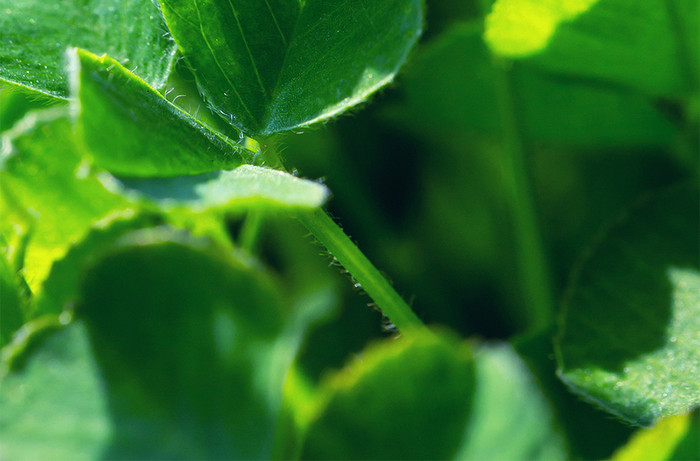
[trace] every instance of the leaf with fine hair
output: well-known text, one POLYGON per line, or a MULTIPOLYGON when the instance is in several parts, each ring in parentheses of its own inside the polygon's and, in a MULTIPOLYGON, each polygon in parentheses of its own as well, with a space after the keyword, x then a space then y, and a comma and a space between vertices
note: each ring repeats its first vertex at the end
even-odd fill
POLYGON ((648 426, 665 417, 685 413, 700 405, 700 270, 698 256, 700 249, 697 232, 700 227, 698 188, 688 186, 673 188, 650 198, 631 212, 627 218, 612 228, 579 267, 573 278, 566 298, 556 345, 560 377, 576 393, 634 424, 648 426))
POLYGON ((197 174, 225 168, 231 168, 251 159, 252 153, 204 125, 168 101, 145 82, 130 72, 109 56, 98 57, 84 50, 76 50, 73 56, 76 60, 73 92, 78 108, 78 131, 84 141, 95 164, 116 174, 132 177, 165 177, 197 174))
POLYGON ((155 87, 162 87, 169 73, 176 50, 174 42, 168 35, 160 10, 151 0, 87 0, 83 1, 65 0, 0 0, 0 80, 12 82, 55 97, 68 98, 69 92, 65 54, 68 47, 80 47, 96 53, 108 53, 155 87))
POLYGON ((163 12, 172 34, 194 71, 201 91, 219 114, 247 135, 264 135, 307 125, 333 116, 365 100, 370 94, 392 80, 421 31, 422 13, 420 0, 389 0, 378 2, 335 0, 233 0, 225 2, 210 0, 160 0, 163 12))

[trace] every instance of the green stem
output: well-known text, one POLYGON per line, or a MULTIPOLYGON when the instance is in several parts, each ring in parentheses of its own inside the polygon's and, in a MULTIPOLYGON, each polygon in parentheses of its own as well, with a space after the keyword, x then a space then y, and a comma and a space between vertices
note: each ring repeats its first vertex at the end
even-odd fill
POLYGON ((504 67, 499 74, 498 93, 504 136, 503 174, 508 194, 515 233, 517 257, 517 271, 521 286, 521 292, 527 306, 529 327, 536 330, 547 327, 553 317, 554 309, 547 260, 540 233, 532 189, 528 172, 527 153, 518 116, 517 103, 513 93, 512 70, 504 67))
POLYGON ((298 219, 331 253, 346 269, 396 327, 404 334, 427 328, 422 322, 382 275, 334 221, 321 208, 308 213, 299 214, 298 219))
MULTIPOLYGON (((299 213, 297 218, 314 236, 344 267, 361 287, 373 300, 375 304, 403 335, 408 335, 417 330, 427 331, 427 328, 381 273, 357 247, 333 219, 331 219, 323 209, 317 209, 307 213, 299 213)), ((284 165, 277 152, 273 141, 263 146, 263 153, 265 161, 268 165, 285 171, 284 165)))

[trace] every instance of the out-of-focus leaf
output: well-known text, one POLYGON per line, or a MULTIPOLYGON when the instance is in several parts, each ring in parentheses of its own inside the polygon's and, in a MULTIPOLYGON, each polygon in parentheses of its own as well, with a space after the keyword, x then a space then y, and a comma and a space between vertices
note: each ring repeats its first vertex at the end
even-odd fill
POLYGON ((23 302, 17 275, 7 259, 0 253, 0 349, 10 341, 13 333, 22 325, 24 319, 23 302))
POLYGON ((625 221, 616 225, 594 249, 575 274, 565 301, 557 347, 560 377, 576 392, 622 418, 639 425, 651 425, 660 418, 686 413, 700 404, 700 274, 699 265, 700 243, 697 238, 699 197, 696 187, 676 187, 650 199, 632 212, 625 221))
POLYGON ((698 87, 698 63, 700 56, 698 52, 700 12, 697 0, 650 0, 642 2, 632 2, 625 0, 498 0, 487 18, 485 38, 491 49, 498 55, 516 59, 527 59, 545 68, 570 75, 608 81, 633 87, 655 95, 673 95, 698 87))
POLYGON ((27 226, 30 237, 24 262, 24 274, 28 284, 34 291, 39 286, 47 274, 52 263, 64 255, 70 245, 80 240, 94 223, 113 212, 128 212, 132 206, 128 201, 107 191, 79 156, 80 149, 75 140, 72 127, 62 107, 31 113, 3 138, 4 149, 0 164, 0 188, 5 206, 13 208, 28 222, 14 224, 27 226))
POLYGON ((4 409, 0 414, 0 450, 6 459, 62 459, 83 460, 99 458, 113 433, 110 421, 110 411, 106 388, 89 343, 84 325, 79 323, 56 331, 56 326, 26 339, 30 342, 21 358, 24 363, 2 379, 0 387, 0 405, 4 409))
POLYGON ((0 82, 0 133, 8 130, 29 111, 33 109, 41 109, 57 103, 66 102, 56 99, 47 97, 38 93, 27 90, 20 86, 7 84, 0 82))
POLYGON ((42 0, 0 0, 0 79, 19 84, 46 94, 67 99, 69 89, 65 55, 66 49, 70 47, 81 47, 96 53, 108 53, 154 86, 159 88, 166 80, 176 49, 174 42, 167 36, 164 22, 158 7, 149 0, 87 0, 83 1, 65 0, 46 1, 42 0))
MULTIPOLYGON (((673 137, 673 125, 648 100, 640 96, 613 89, 546 74, 540 71, 520 65, 512 67, 514 92, 517 102, 518 117, 522 122, 524 136, 531 141, 579 147, 667 145, 673 137)), ((413 129, 430 136, 434 133, 462 132, 501 136, 503 123, 499 116, 498 73, 504 71, 496 66, 481 36, 482 26, 476 23, 462 23, 454 27, 434 42, 422 49, 403 74, 407 106, 394 108, 393 116, 413 129)))
POLYGON ((124 193, 149 200, 166 210, 186 206, 188 210, 196 212, 212 209, 234 210, 244 208, 276 207, 281 208, 315 208, 323 205, 329 195, 328 189, 322 184, 307 180, 301 179, 284 172, 267 168, 249 165, 244 165, 232 170, 224 170, 193 176, 186 176, 171 178, 135 178, 118 180, 118 187, 124 193))
POLYGON ((690 427, 691 420, 690 415, 679 415, 666 418, 658 422, 654 427, 647 429, 639 429, 627 444, 617 450, 610 461, 636 461, 642 459, 649 461, 664 461, 670 459, 676 447, 683 439, 690 427))
POLYGON ((109 56, 97 57, 83 50, 77 50, 75 55, 80 69, 75 71, 76 87, 73 91, 79 105, 78 130, 83 137, 96 164, 116 174, 133 177, 138 176, 162 177, 197 174, 240 165, 244 155, 252 154, 203 125, 168 101, 161 95, 109 56))
POLYGON ((118 246, 87 272, 81 301, 76 308, 76 317, 85 320, 99 365, 111 391, 110 399, 115 435, 104 455, 110 458, 258 459, 270 457, 284 371, 274 360, 276 339, 283 326, 285 314, 278 294, 263 272, 239 261, 204 240, 189 238, 164 229, 138 231, 124 236, 118 246))
POLYGON ((310 124, 335 115, 358 103, 392 79, 421 31, 421 2, 417 0, 390 0, 379 2, 349 2, 342 0, 314 0, 302 1, 256 0, 221 2, 210 0, 160 0, 169 27, 180 48, 195 70, 201 91, 221 116, 249 135, 268 134, 310 124))
POLYGON ((282 383, 289 364, 289 353, 278 340, 287 316, 274 285, 261 270, 244 263, 204 239, 197 239, 165 227, 128 232, 91 261, 83 274, 80 299, 73 313, 77 323, 61 336, 72 354, 52 343, 34 353, 27 349, 24 369, 16 361, 3 385, 4 396, 13 411, 3 413, 5 427, 22 427, 20 438, 3 430, 5 451, 21 459, 37 458, 49 447, 74 459, 100 456, 112 459, 270 459, 281 397, 282 383), (69 416, 70 424, 49 423, 69 416), (24 420, 35 421, 32 425, 18 423, 24 420), (89 354, 85 332, 91 345, 89 354), (58 383, 46 382, 55 377, 58 383))
POLYGON ((32 316, 36 317, 44 315, 59 315, 63 312, 70 312, 79 296, 82 279, 86 270, 100 258, 103 253, 123 235, 130 231, 153 227, 163 222, 161 217, 145 213, 135 217, 115 215, 103 220, 95 226, 76 244, 71 247, 65 256, 53 264, 50 271, 39 292, 35 295, 32 305, 32 316))
POLYGON ((476 383, 473 399, 473 407, 462 443, 454 459, 475 461, 492 459, 517 460, 563 460, 567 458, 564 441, 554 424, 551 410, 530 372, 510 345, 494 345, 484 347, 475 353, 476 383))
POLYGON ((451 338, 426 334, 380 344, 368 350, 352 365, 339 373, 326 385, 329 392, 328 401, 319 418, 311 424, 302 455, 302 459, 447 459, 453 455, 458 446, 470 408, 474 377, 472 359, 468 347, 451 338))

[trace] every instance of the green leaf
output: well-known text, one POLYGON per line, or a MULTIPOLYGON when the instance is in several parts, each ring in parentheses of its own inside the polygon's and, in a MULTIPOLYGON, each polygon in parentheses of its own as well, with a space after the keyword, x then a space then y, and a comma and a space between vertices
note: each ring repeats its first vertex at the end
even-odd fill
POLYGON ((653 197, 632 212, 625 221, 617 224, 595 248, 574 274, 564 306, 557 348, 560 377, 577 393, 630 422, 641 425, 651 425, 660 418, 685 413, 700 405, 700 344, 697 339, 700 328, 700 275, 698 256, 700 249, 697 232, 700 226, 698 190, 693 187, 678 187, 653 197))
POLYGON ((94 256, 84 273, 80 299, 74 311, 75 324, 52 337, 59 341, 25 351, 24 367, 16 360, 0 391, 0 398, 11 411, 3 411, 2 428, 15 427, 17 432, 3 432, 4 453, 12 452, 19 459, 35 459, 49 447, 71 459, 104 457, 110 459, 270 459, 284 376, 289 366, 289 352, 280 340, 287 316, 274 286, 263 272, 203 239, 193 238, 183 232, 161 227, 124 233, 114 245, 94 256))
POLYGON ((545 68, 569 75, 580 76, 626 85, 656 95, 675 95, 698 87, 698 45, 700 38, 698 25, 700 14, 697 0, 649 0, 642 2, 632 2, 624 0, 498 0, 487 18, 485 38, 494 53, 508 58, 529 60, 545 68))
POLYGON ((447 459, 453 455, 459 443, 471 404, 474 377, 472 360, 468 346, 452 338, 422 333, 395 341, 385 342, 366 350, 356 362, 336 375, 326 386, 329 393, 328 402, 319 418, 309 428, 302 459, 447 459))
MULTIPOLYGON (((578 147, 668 145, 675 131, 672 124, 647 98, 615 89, 551 75, 524 65, 517 65, 510 68, 513 78, 513 90, 517 101, 518 117, 522 120, 523 134, 529 141, 578 147)), ((483 134, 496 137, 502 137, 503 125, 499 111, 499 73, 505 71, 495 64, 481 36, 483 26, 475 22, 458 24, 418 52, 403 74, 406 105, 397 106, 389 115, 430 138, 436 132, 450 135, 454 133, 483 134)))
POLYGON ((176 49, 174 42, 168 37, 163 19, 158 7, 149 0, 58 0, 49 2, 41 0, 0 0, 0 31, 0 79, 16 83, 55 97, 67 98, 69 88, 66 70, 65 52, 68 47, 80 47, 96 53, 108 53, 157 88, 162 86, 169 72, 176 49))
POLYGON ((350 2, 342 0, 309 0, 305 1, 255 0, 222 2, 210 0, 160 0, 163 14, 179 47, 195 71, 201 91, 219 114, 248 135, 269 134, 310 124, 333 116, 359 103, 392 79, 421 31, 422 12, 420 0, 388 0, 380 2, 350 2))
POLYGON ((36 290, 46 276, 52 263, 63 256, 71 244, 80 240, 93 224, 113 213, 131 213, 133 205, 123 198, 107 191, 91 170, 89 165, 82 161, 79 155, 80 150, 63 107, 28 114, 3 140, 5 150, 0 158, 0 190, 4 204, 24 220, 25 232, 30 234, 24 262, 24 275, 32 290, 36 290))
POLYGON ((266 207, 289 208, 314 208, 322 206, 329 196, 329 191, 323 184, 301 179, 284 172, 263 167, 244 165, 235 169, 218 171, 195 176, 187 176, 172 178, 137 178, 117 180, 119 189, 125 194, 148 200, 165 210, 169 210, 179 207, 185 207, 194 213, 213 209, 233 210, 266 207))
POLYGON ((510 345, 495 344, 483 347, 475 353, 476 383, 473 399, 473 407, 461 446, 455 458, 461 460, 480 460, 499 459, 515 461, 544 460, 563 460, 567 458, 563 439, 553 421, 552 411, 528 369, 510 345))
POLYGON ((6 459, 66 459, 79 460, 96 459, 101 456, 113 433, 107 390, 102 380, 83 324, 79 323, 58 330, 55 325, 47 330, 42 330, 27 340, 31 343, 24 352, 23 364, 0 381, 0 406, 4 409, 0 414, 0 449, 6 459))
POLYGON ((79 103, 78 129, 97 165, 119 175, 161 177, 197 174, 240 165, 251 153, 203 125, 168 101, 161 95, 109 56, 97 57, 83 50, 77 50, 75 55, 80 68, 76 69, 74 94, 79 103))
POLYGON ((18 276, 6 258, 0 254, 0 348, 4 347, 11 339, 13 334, 22 324, 24 320, 24 316, 23 301, 19 283, 18 276))

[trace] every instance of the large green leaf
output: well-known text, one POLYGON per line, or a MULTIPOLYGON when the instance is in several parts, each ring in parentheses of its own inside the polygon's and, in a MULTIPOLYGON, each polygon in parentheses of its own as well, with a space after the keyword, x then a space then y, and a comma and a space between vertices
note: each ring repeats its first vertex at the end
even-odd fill
MULTIPOLYGON (((245 263, 213 244, 165 227, 128 232, 117 239, 115 245, 95 256, 82 277, 82 293, 73 313, 77 323, 54 336, 53 342, 25 350, 25 360, 12 360, 12 370, 2 385, 3 415, 3 452, 19 459, 42 459, 49 449, 70 459, 104 457, 110 459, 270 459, 284 376, 290 361, 288 343, 289 335, 282 334, 287 316, 274 285, 260 269, 245 263)), ((296 326, 289 330, 295 337, 296 326)))
POLYGON ((577 393, 631 422, 642 425, 650 425, 660 418, 687 412, 700 404, 700 282, 698 230, 700 226, 698 189, 691 187, 679 187, 653 197, 632 212, 625 221, 613 227, 578 269, 572 281, 564 307, 557 347, 560 377, 577 393))
POLYGON ((322 206, 330 194, 328 190, 323 184, 301 179, 284 172, 268 168, 250 165, 243 165, 232 170, 224 170, 193 176, 184 176, 172 178, 135 178, 118 180, 118 190, 149 201, 166 210, 182 206, 194 212, 216 209, 234 210, 244 208, 276 207, 281 208, 314 208, 322 206))
MULTIPOLYGON (((616 89, 551 75, 524 65, 516 65, 511 68, 517 115, 523 128, 523 134, 529 141, 579 147, 635 146, 642 145, 666 145, 672 140, 673 124, 647 98, 616 89)), ((460 23, 420 50, 403 74, 405 105, 396 107, 390 114, 396 119, 416 131, 432 137, 435 132, 448 136, 453 133, 482 134, 500 137, 503 131, 503 123, 499 110, 499 76, 504 70, 495 64, 481 36, 483 28, 480 23, 460 23)))
POLYGON ((76 141, 71 124, 62 107, 28 114, 3 140, 6 150, 1 158, 0 167, 0 192, 3 196, 3 205, 9 208, 21 221, 14 222, 14 226, 25 227, 24 232, 31 233, 24 263, 24 274, 32 290, 38 288, 53 262, 63 256, 71 244, 80 240, 93 224, 112 213, 132 211, 132 205, 127 200, 106 190, 88 165, 81 160, 79 145, 76 141))
POLYGON ((697 0, 648 0, 641 2, 621 0, 497 0, 487 20, 486 40, 495 54, 516 59, 528 59, 539 65, 558 72, 626 85, 657 95, 674 95, 697 87, 700 38, 699 32, 700 12, 697 0))
POLYGON ((58 0, 54 1, 34 0, 0 0, 0 79, 16 83, 53 96, 67 98, 69 89, 65 55, 67 47, 81 47, 96 53, 108 53, 154 86, 159 87, 163 85, 168 74, 176 49, 174 42, 168 37, 163 19, 158 7, 150 0, 58 0))
POLYGON ((161 95, 109 56, 97 57, 83 50, 77 50, 75 55, 80 69, 76 69, 74 95, 79 103, 78 129, 85 141, 96 164, 116 174, 128 176, 141 176, 158 177, 197 174, 240 165, 244 159, 249 160, 252 153, 206 127, 168 101, 161 95))
POLYGON ((361 359, 335 376, 326 386, 330 393, 328 402, 320 416, 310 427, 304 448, 302 459, 447 459, 454 454, 463 432, 470 406, 474 383, 473 365, 469 347, 450 338, 425 333, 396 341, 382 343, 364 352, 361 359))
POLYGON ((245 0, 218 1, 212 0, 160 0, 162 10, 174 38, 195 71, 201 91, 219 114, 248 135, 268 134, 310 124, 333 116, 362 101, 373 92, 391 80, 419 35, 421 27, 421 0, 388 0, 380 2, 333 0, 245 0))

